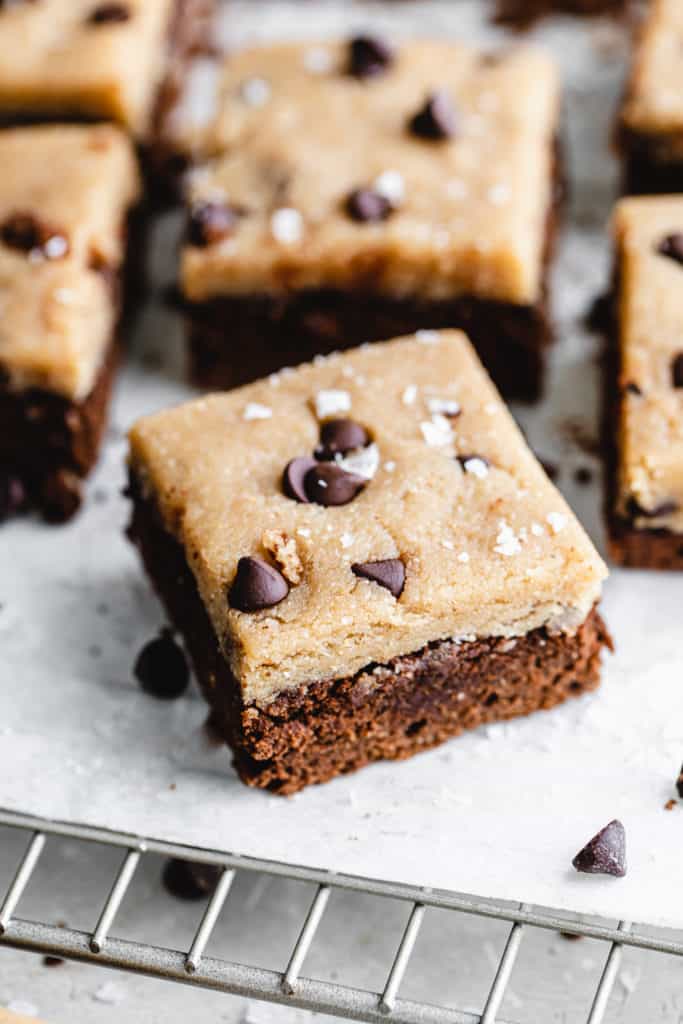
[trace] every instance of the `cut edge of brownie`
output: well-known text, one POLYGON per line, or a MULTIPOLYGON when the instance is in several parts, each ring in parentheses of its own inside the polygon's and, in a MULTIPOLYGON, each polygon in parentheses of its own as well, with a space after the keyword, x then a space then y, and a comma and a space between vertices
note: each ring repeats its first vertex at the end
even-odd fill
POLYGON ((609 14, 621 15, 628 12, 630 0, 498 0, 493 17, 495 23, 522 29, 528 28, 541 18, 556 14, 570 14, 584 16, 601 16, 609 14))
POLYGON ((619 384, 621 375, 620 366, 618 307, 619 282, 616 270, 608 302, 609 311, 603 326, 605 340, 602 361, 602 445, 605 468, 603 502, 608 535, 608 548, 612 560, 623 567, 659 570, 683 570, 683 534, 663 529, 637 528, 632 521, 617 513, 618 489, 618 431, 620 416, 620 405, 623 397, 619 384))
POLYGON ((316 355, 431 329, 458 328, 466 331, 491 377, 506 397, 528 402, 538 401, 543 392, 546 352, 553 342, 549 295, 549 276, 567 190, 559 137, 553 143, 552 193, 547 213, 542 259, 542 282, 540 299, 534 307, 464 295, 448 300, 421 300, 415 297, 393 297, 361 290, 313 289, 280 296, 264 294, 227 296, 196 303, 179 297, 187 322, 187 349, 190 380, 201 388, 222 389, 235 387, 289 366, 309 361, 316 355), (239 362, 230 357, 239 351, 239 362))
POLYGON ((244 783, 286 796, 377 761, 403 759, 438 745, 468 729, 549 708, 599 686, 602 647, 611 647, 611 639, 595 607, 574 635, 552 634, 543 627, 518 638, 494 638, 467 642, 439 641, 383 665, 373 664, 347 678, 318 680, 282 693, 267 705, 243 704, 239 685, 225 660, 180 543, 163 527, 154 499, 145 496, 133 472, 129 488, 134 506, 128 532, 174 627, 182 634, 203 693, 209 705, 212 727, 232 749, 235 769, 244 783))

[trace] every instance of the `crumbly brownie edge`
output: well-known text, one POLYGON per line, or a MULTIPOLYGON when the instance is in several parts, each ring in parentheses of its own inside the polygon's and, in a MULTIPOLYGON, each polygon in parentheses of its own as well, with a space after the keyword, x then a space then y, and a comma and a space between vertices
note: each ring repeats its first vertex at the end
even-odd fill
POLYGON ((541 297, 536 306, 524 306, 467 296, 441 301, 421 301, 416 297, 395 298, 365 291, 312 290, 281 296, 262 294, 223 297, 195 304, 179 298, 187 321, 188 376, 195 385, 211 390, 232 388, 265 376, 282 368, 311 360, 315 355, 407 335, 422 329, 459 328, 466 331, 488 371, 504 397, 533 403, 542 397, 547 350, 554 341, 549 298, 549 277, 567 193, 561 139, 554 139, 553 188, 546 219, 541 297), (232 359, 233 352, 240 352, 239 360, 232 359))
POLYGON ((542 628, 514 640, 502 638, 461 643, 438 642, 383 665, 371 665, 352 677, 322 680, 283 693, 266 706, 243 705, 238 684, 222 654, 181 546, 162 526, 153 499, 145 497, 133 475, 130 488, 134 508, 128 534, 138 548, 147 571, 173 625, 182 634, 211 713, 211 725, 233 750, 235 768, 245 784, 287 795, 379 760, 407 758, 477 726, 549 708, 599 686, 602 648, 612 642, 598 613, 594 608, 575 635, 551 634, 542 628))
POLYGON ((618 496, 618 430, 622 395, 619 387, 620 367, 618 312, 618 274, 615 278, 609 302, 609 314, 604 327, 606 340, 602 360, 603 398, 602 421, 602 444, 604 467, 604 515, 607 526, 609 554, 614 562, 624 567, 660 570, 683 570, 683 535, 662 529, 637 529, 633 523, 616 512, 618 496))

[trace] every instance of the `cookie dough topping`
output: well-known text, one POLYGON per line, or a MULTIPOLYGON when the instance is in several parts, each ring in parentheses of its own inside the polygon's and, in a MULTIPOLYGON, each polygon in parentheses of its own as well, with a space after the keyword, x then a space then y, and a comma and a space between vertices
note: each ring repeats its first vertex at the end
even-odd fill
POLYGON ((397 599, 401 596, 405 583, 405 565, 399 558, 359 563, 354 563, 351 570, 356 576, 373 582, 388 590, 397 599))
POLYGON ((259 556, 246 556, 239 559, 235 577, 229 590, 228 601, 231 608, 244 612, 251 612, 274 607, 289 595, 289 586, 283 574, 259 556))

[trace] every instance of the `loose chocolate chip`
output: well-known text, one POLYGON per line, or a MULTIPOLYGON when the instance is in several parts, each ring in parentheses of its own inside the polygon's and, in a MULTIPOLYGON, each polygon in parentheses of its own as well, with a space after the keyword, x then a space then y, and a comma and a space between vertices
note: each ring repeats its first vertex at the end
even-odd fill
POLYGON ((45 955, 42 960, 43 966, 52 968, 64 965, 66 962, 63 958, 55 956, 49 955, 45 955))
POLYGON ((683 264, 683 233, 672 233, 664 238, 659 244, 657 248, 658 253, 679 263, 683 264))
POLYGON ((424 105, 409 121, 409 128, 412 134, 424 139, 435 140, 442 140, 451 138, 456 134, 457 124, 455 110, 447 93, 443 91, 436 91, 429 95, 424 105))
POLYGON ((615 819, 598 832, 574 858, 572 863, 577 872, 597 874, 606 874, 622 878, 626 873, 626 847, 625 832, 623 824, 615 819))
POLYGON ((624 390, 628 393, 637 396, 641 396, 642 392, 641 388, 634 382, 630 381, 625 386, 624 390))
POLYGON ((283 490, 286 496, 301 503, 310 503, 304 487, 304 482, 306 475, 317 463, 314 458, 303 456, 292 459, 285 468, 282 482, 283 490))
POLYGON ((590 468, 581 466, 577 468, 574 473, 574 479, 576 483, 582 486, 588 485, 593 480, 593 474, 590 468))
POLYGON ((359 577, 376 583, 388 590, 397 599, 401 596, 405 583, 405 565, 400 559, 388 559, 369 562, 352 564, 352 572, 359 577))
POLYGON ((676 783, 677 792, 679 796, 683 799, 683 765, 682 767, 676 783))
POLYGON ((88 18, 88 24, 95 25, 118 23, 122 23, 128 21, 132 16, 127 4, 113 2, 100 4, 90 14, 88 18))
POLYGON ((272 607, 278 604, 288 596, 289 586, 280 572, 259 556, 246 556, 239 559, 235 577, 229 591, 228 600, 231 608, 245 612, 250 612, 272 607))
POLYGON ((26 494, 24 486, 21 480, 10 472, 0 474, 0 523, 20 513, 26 507, 26 494))
POLYGON ((332 459, 337 455, 343 455, 355 449, 366 447, 370 440, 367 431, 361 425, 350 419, 335 419, 327 421, 322 427, 320 437, 321 443, 315 454, 318 458, 327 460, 332 459))
POLYGON ((354 499, 367 483, 366 478, 354 473, 348 472, 333 462, 327 462, 315 466, 309 470, 305 477, 304 484, 305 490, 309 500, 317 504, 328 507, 345 505, 354 499))
POLYGON ((680 352, 672 359, 671 368, 673 387, 677 389, 683 388, 683 352, 680 352))
POLYGON ((134 675, 146 693, 161 699, 175 699, 184 693, 189 683, 189 669, 183 649, 175 642, 171 629, 166 628, 161 630, 159 636, 148 642, 139 653, 134 666, 134 675))
POLYGON ((213 202, 195 204, 191 211, 186 230, 186 239, 189 245, 200 247, 206 247, 221 241, 233 233, 237 225, 239 217, 243 215, 243 211, 236 207, 213 202))
POLYGON ((374 77, 382 73, 393 64, 394 55, 393 50, 388 43, 378 37, 362 36, 357 36, 350 41, 349 73, 358 78, 374 77))
POLYGON ((366 188, 353 191, 349 196, 346 202, 346 211, 353 220, 363 223, 376 223, 386 220, 391 214, 394 208, 388 197, 372 189, 366 188))
POLYGON ((559 933, 560 937, 568 941, 577 941, 583 938, 583 936, 577 933, 572 932, 560 931, 559 933))
POLYGON ((673 501, 665 501, 650 509, 644 508, 633 496, 628 503, 628 514, 633 519, 640 517, 653 519, 674 514, 678 511, 679 507, 677 502, 673 501))
POLYGON ((196 862, 173 858, 168 860, 163 871, 162 880, 165 887, 170 894, 178 898, 189 901, 195 901, 205 898, 213 892, 222 872, 222 868, 217 865, 196 862))
POLYGON ((27 253, 38 252, 46 259, 54 260, 64 257, 69 252, 69 245, 65 236, 59 231, 41 222, 30 213, 17 212, 5 220, 0 227, 0 239, 4 245, 27 253))

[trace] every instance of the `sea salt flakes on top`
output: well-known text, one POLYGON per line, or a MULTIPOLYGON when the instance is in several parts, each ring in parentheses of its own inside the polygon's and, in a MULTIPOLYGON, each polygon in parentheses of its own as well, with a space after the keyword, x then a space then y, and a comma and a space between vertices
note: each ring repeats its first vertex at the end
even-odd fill
POLYGON ((315 409, 316 415, 320 421, 340 413, 350 412, 351 408, 351 397, 349 392, 339 389, 329 389, 327 390, 320 390, 315 397, 315 409))
POLYGON ((461 407, 458 401, 454 399, 447 399, 435 397, 427 399, 427 406, 430 413, 443 415, 447 417, 454 417, 459 415, 461 411, 461 407))
POLYGON ((405 184, 404 179, 400 172, 396 170, 390 169, 381 173, 374 181, 374 190, 384 197, 395 206, 401 205, 405 197, 405 184))
POLYGON ((293 208, 284 207, 277 210, 272 214, 270 223, 272 235, 277 242, 287 245, 295 244, 303 239, 304 227, 303 218, 300 212, 293 208))
POLYGON ((264 420, 272 418, 272 409, 260 403, 254 402, 249 402, 245 407, 243 414, 243 419, 248 421, 257 420, 264 420))
POLYGON ((440 414, 434 414, 430 421, 423 421, 420 425, 420 429, 426 443, 431 447, 442 447, 451 444, 454 438, 454 432, 448 419, 444 416, 440 414))
POLYGON ((520 542, 513 530, 505 521, 501 520, 499 524, 499 530, 496 539, 496 544, 494 547, 494 551, 504 556, 509 557, 519 554, 522 551, 520 542))
POLYGON ((561 532, 567 524, 567 518, 564 514, 556 512, 551 512, 546 516, 546 520, 550 526, 554 534, 561 532))
POLYGON ((240 90, 241 97, 247 105, 256 108, 265 106, 271 98, 271 87, 266 79, 258 77, 254 77, 248 79, 243 82, 240 90))

